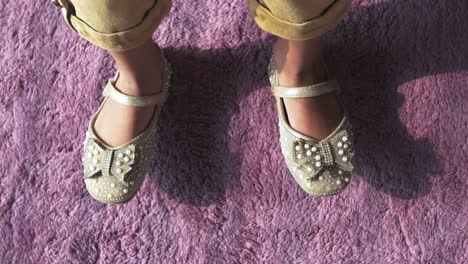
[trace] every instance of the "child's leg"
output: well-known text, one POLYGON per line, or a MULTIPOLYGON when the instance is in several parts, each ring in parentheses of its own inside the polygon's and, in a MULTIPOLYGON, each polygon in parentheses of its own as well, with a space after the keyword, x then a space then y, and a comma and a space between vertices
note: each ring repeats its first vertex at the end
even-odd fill
MULTIPOLYGON (((322 62, 322 51, 320 37, 309 40, 298 41, 279 38, 275 44, 273 50, 274 58, 279 70, 278 75, 279 83, 285 86, 305 86, 319 83, 329 80, 324 66, 322 62)), ((326 138, 339 124, 343 116, 337 97, 336 93, 329 93, 320 96, 309 98, 284 98, 285 107, 288 114, 288 120, 291 126, 296 130, 306 135, 320 139, 326 138)))
MULTIPOLYGON (((107 50, 115 61, 120 75, 115 87, 125 94, 132 95, 148 95, 157 93, 161 90, 162 67, 162 57, 158 46, 151 41, 151 35, 169 10, 171 5, 171 0, 142 0, 138 1, 124 0, 58 0, 59 4, 66 10, 64 14, 68 24, 79 33, 81 37, 102 48, 107 50)), ((94 127, 96 132, 103 141, 112 146, 124 144, 138 135, 147 127, 153 115, 154 106, 146 107, 132 107, 123 105, 108 99, 98 116, 94 127)))
MULTIPOLYGON (((350 0, 319 0, 315 1, 307 0, 249 0, 249 6, 259 27, 279 37, 273 48, 273 56, 279 72, 279 83, 284 86, 304 86, 319 83, 328 80, 327 72, 323 64, 321 34, 335 27, 350 8, 350 0)), ((328 136, 338 125, 343 115, 335 93, 331 93, 311 98, 285 98, 284 100, 290 125, 296 130, 311 137, 322 139, 328 136)))
MULTIPOLYGON (((125 94, 137 96, 141 96, 155 94, 161 91, 161 83, 163 67, 163 60, 158 46, 149 38, 145 43, 129 50, 115 52, 109 51, 110 55, 114 58, 116 65, 120 72, 120 75, 116 84, 116 88, 125 94)), ((111 100, 107 100, 96 120, 94 128, 99 137, 110 146, 116 146, 124 144, 142 133, 152 119, 155 106, 141 107, 133 107, 124 105, 111 100)))

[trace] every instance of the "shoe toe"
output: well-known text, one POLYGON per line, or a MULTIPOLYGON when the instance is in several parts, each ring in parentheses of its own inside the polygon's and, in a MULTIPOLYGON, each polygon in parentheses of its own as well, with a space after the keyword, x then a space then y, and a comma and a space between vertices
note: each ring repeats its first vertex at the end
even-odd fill
POLYGON ((131 181, 127 184, 122 183, 114 178, 111 174, 110 176, 105 176, 93 178, 88 178, 84 180, 86 188, 89 194, 96 200, 100 202, 108 204, 119 203, 124 203, 129 201, 137 191, 135 182, 131 181))
POLYGON ((345 118, 335 132, 326 139, 322 140, 314 140, 305 138, 296 132, 292 133, 290 129, 287 128, 280 123, 280 139, 282 152, 289 170, 291 174, 303 190, 314 196, 324 196, 336 194, 344 190, 350 183, 352 177, 351 173, 353 169, 352 160, 354 156, 353 139, 350 122, 345 118))
POLYGON ((308 176, 307 170, 300 170, 294 167, 291 169, 292 166, 288 166, 291 174, 303 190, 310 194, 314 196, 324 196, 336 194, 344 190, 349 184, 351 180, 351 173, 341 170, 334 168, 330 168, 313 177, 308 176), (342 173, 338 173, 339 170, 342 173))
POLYGON ((145 175, 149 169, 154 152, 150 146, 154 146, 152 140, 143 140, 144 144, 140 143, 130 144, 114 149, 107 147, 96 138, 92 136, 92 133, 88 133, 84 143, 84 148, 82 162, 84 173, 84 183, 89 194, 96 200, 103 203, 110 204, 126 203, 135 195, 144 179, 145 175))

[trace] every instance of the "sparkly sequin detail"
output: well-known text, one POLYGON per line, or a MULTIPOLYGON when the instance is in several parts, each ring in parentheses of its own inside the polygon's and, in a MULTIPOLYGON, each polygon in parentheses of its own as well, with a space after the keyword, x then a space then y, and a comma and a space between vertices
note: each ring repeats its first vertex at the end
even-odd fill
MULTIPOLYGON (((341 192, 350 184, 353 167, 352 160, 355 154, 352 128, 346 113, 336 130, 324 140, 316 140, 303 136, 299 133, 293 130, 285 120, 280 115, 279 120, 280 140, 282 152, 290 172, 302 189, 314 196, 321 196, 332 195, 341 192)), ((277 82, 276 69, 272 59, 268 68, 270 83, 274 86, 277 82)), ((279 106, 277 111, 282 111, 279 106)), ((276 98, 277 102, 281 98, 276 98)))
MULTIPOLYGON (((155 132, 159 116, 163 103, 157 105, 151 122, 146 130, 141 134, 126 144, 117 148, 108 147, 96 136, 92 128, 93 121, 96 117, 95 113, 89 124, 84 143, 83 156, 82 160, 85 184, 88 191, 93 198, 104 203, 113 204, 124 203, 128 201, 135 195, 142 183, 155 156, 155 132)), ((164 55, 165 69, 162 92, 168 93, 170 85, 170 77, 172 73, 170 65, 164 55)))
POLYGON ((117 150, 109 149, 102 145, 95 138, 88 138, 85 149, 87 150, 83 160, 84 164, 90 164, 84 167, 84 179, 92 178, 101 175, 107 177, 112 175, 124 185, 128 185, 124 176, 130 173, 135 159, 135 144, 130 144, 117 150))

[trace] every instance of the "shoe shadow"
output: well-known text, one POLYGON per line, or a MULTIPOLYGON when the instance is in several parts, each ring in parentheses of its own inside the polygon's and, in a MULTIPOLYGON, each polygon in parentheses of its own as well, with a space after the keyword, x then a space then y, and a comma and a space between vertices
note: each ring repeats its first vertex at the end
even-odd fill
POLYGON ((234 49, 222 49, 202 50, 191 47, 166 48, 165 53, 172 65, 173 71, 172 85, 169 98, 161 114, 162 121, 158 129, 160 139, 157 147, 159 152, 165 155, 158 159, 154 169, 157 170, 155 182, 158 188, 179 202, 199 206, 204 206, 225 201, 225 191, 236 186, 240 186, 240 172, 242 155, 229 140, 228 129, 231 121, 231 117, 239 113, 239 103, 247 92, 252 89, 252 83, 245 68, 247 57, 256 52, 265 52, 269 48, 264 44, 258 42, 240 46, 234 49))
MULTIPOLYGON (((345 97, 356 134, 357 147, 356 161, 356 174, 379 191, 404 199, 413 199, 424 196, 431 191, 431 177, 443 174, 442 165, 427 138, 414 138, 400 119, 399 109, 405 104, 405 98, 397 91, 401 85, 426 76, 460 71, 468 69, 468 50, 465 46, 468 35, 464 27, 448 28, 451 24, 468 25, 468 18, 466 12, 468 5, 466 1, 447 1, 443 3, 434 0, 412 1, 392 1, 366 7, 355 7, 340 25, 334 33, 327 35, 328 45, 327 53, 331 61, 330 65, 337 74, 344 89, 345 97), (445 14, 450 9, 450 17, 445 14)), ((460 102, 448 97, 443 99, 448 104, 460 102)), ((429 130, 434 127, 428 119, 426 124, 429 130)), ((440 134, 440 139, 448 135, 440 134)))
MULTIPOLYGON (((406 1, 393 1, 365 7, 354 7, 342 23, 333 31, 324 35, 327 44, 326 55, 329 68, 342 87, 345 106, 350 116, 356 137, 355 177, 359 177, 381 192, 403 199, 415 199, 427 195, 431 190, 431 178, 442 174, 443 170, 431 143, 427 138, 414 138, 400 119, 399 109, 405 104, 405 98, 398 91, 400 85, 425 76, 468 69, 468 52, 462 40, 467 32, 452 32, 440 22, 468 24, 468 17, 463 15, 462 0, 435 4, 435 0, 425 1, 424 7, 419 0, 406 1), (454 14, 443 17, 442 10, 453 10, 454 14), (424 12, 424 16, 415 16, 415 9, 424 12)), ((271 37, 232 48, 206 50, 190 47, 167 48, 166 53, 174 68, 171 96, 162 111, 159 132, 158 152, 165 155, 158 158, 155 166, 157 187, 179 202, 199 206, 208 205, 225 201, 226 190, 240 186, 242 153, 231 151, 235 148, 227 135, 231 117, 239 112, 239 102, 257 89, 268 87, 267 64, 271 55, 270 47, 275 38, 271 37), (263 80, 254 79, 263 75, 263 80)), ((274 131, 278 127, 270 127, 268 131, 274 131)), ((272 151, 280 151, 278 146, 272 151)), ((271 132, 272 137, 278 132, 271 132)))

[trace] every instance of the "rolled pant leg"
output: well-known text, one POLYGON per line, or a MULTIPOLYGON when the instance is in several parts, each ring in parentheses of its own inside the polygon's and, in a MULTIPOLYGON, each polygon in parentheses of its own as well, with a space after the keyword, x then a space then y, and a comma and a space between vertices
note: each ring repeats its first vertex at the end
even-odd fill
POLYGON ((172 4, 171 0, 55 0, 54 2, 60 7, 67 22, 71 28, 78 32, 79 35, 90 42, 104 49, 112 51, 119 51, 133 48, 141 44, 151 36, 158 26, 164 17, 168 14, 172 4))
POLYGON ((283 38, 293 40, 303 40, 315 38, 332 29, 339 23, 349 10, 351 6, 351 0, 247 0, 249 8, 253 15, 259 27, 266 31, 283 38))

